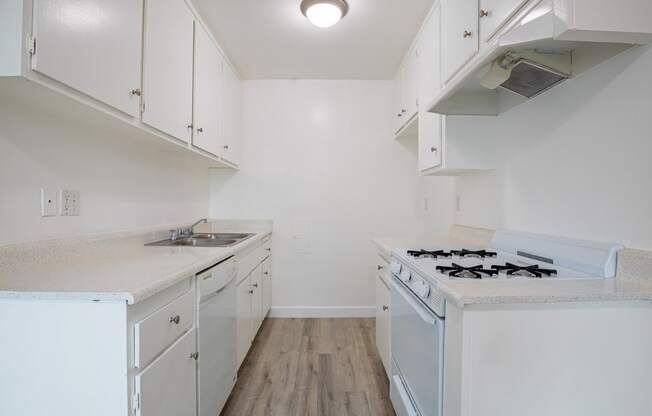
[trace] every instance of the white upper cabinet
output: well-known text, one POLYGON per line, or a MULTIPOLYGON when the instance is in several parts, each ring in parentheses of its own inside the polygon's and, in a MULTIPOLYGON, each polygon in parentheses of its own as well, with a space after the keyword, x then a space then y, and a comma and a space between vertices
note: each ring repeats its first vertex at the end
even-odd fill
POLYGON ((195 32, 195 73, 194 96, 194 125, 193 145, 218 157, 222 153, 221 134, 222 127, 221 106, 224 98, 223 85, 223 58, 207 33, 201 26, 197 25, 195 32))
POLYGON ((413 120, 418 110, 419 87, 418 82, 419 71, 418 62, 418 57, 419 53, 416 43, 410 49, 406 55, 399 69, 394 82, 395 96, 394 94, 396 112, 395 117, 396 122, 394 125, 395 129, 395 133, 402 129, 408 121, 413 120))
POLYGON ((32 69, 132 116, 139 116, 141 79, 141 51, 143 4, 141 0, 34 0, 33 30, 38 49, 32 60, 32 69))
POLYGON ((441 7, 437 4, 424 24, 418 40, 419 58, 418 62, 419 74, 418 78, 419 92, 419 101, 423 104, 419 110, 418 131, 418 156, 419 170, 423 171, 441 165, 442 151, 442 130, 441 115, 427 112, 424 107, 434 100, 440 89, 440 46, 441 42, 440 35, 441 7))
POLYGON ((480 20, 479 22, 480 42, 484 43, 490 40, 492 37, 513 14, 528 1, 526 0, 479 0, 480 8, 478 15, 480 20))
POLYGON ((227 161, 235 165, 239 164, 240 160, 242 128, 242 84, 240 79, 231 66, 225 63, 224 66, 224 84, 225 100, 223 108, 223 118, 222 157, 227 161))
POLYGON ((442 18, 442 74, 444 83, 450 80, 466 62, 468 62, 478 51, 478 0, 441 0, 442 18))
POLYGON ((145 7, 143 82, 143 98, 144 102, 142 119, 144 123, 184 141, 190 144, 192 132, 193 46, 193 35, 194 17, 183 0, 146 0, 145 7))
POLYGON ((407 110, 404 111, 403 106, 403 101, 402 96, 403 88, 402 83, 404 78, 403 76, 404 68, 401 66, 398 70, 395 77, 394 81, 393 96, 394 101, 393 112, 393 132, 395 133, 399 131, 403 125, 404 114, 407 110))

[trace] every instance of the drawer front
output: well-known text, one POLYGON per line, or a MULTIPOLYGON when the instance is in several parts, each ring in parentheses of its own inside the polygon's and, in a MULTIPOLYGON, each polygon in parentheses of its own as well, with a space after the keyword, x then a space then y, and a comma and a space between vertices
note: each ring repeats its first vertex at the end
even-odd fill
POLYGON ((195 300, 194 291, 191 290, 142 320, 134 325, 134 365, 138 368, 142 368, 149 364, 153 359, 193 326, 194 316, 195 300))

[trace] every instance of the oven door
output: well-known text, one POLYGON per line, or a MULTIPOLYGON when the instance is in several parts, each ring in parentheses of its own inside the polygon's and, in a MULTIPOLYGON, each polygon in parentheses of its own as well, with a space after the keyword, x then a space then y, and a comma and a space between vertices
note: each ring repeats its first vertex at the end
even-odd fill
POLYGON ((429 309, 394 276, 391 280, 391 343, 393 364, 391 384, 391 399, 398 414, 429 416, 442 416, 443 352, 444 320, 429 309))

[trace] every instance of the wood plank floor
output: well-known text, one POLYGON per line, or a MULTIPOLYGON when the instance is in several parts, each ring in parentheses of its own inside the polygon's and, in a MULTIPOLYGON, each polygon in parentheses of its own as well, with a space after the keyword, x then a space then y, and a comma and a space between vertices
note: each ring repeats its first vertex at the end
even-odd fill
POLYGON ((285 416, 395 416, 389 398, 389 388, 387 379, 375 345, 375 327, 373 319, 266 319, 240 369, 237 383, 221 416, 255 416, 262 415, 285 416))

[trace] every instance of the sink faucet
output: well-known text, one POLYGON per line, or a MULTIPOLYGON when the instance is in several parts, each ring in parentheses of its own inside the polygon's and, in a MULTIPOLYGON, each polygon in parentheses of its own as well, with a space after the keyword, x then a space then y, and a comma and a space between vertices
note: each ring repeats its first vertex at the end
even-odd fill
POLYGON ((197 225, 208 222, 208 218, 202 218, 187 228, 179 228, 174 230, 170 230, 170 235, 169 239, 174 241, 180 238, 188 237, 194 234, 194 229, 197 225))

